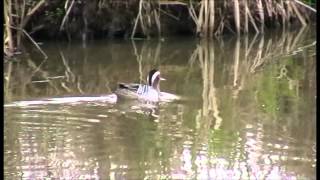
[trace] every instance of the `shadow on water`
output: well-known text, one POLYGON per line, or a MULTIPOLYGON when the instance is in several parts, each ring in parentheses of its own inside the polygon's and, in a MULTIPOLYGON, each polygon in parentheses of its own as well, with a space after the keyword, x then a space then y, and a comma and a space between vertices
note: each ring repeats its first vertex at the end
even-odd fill
POLYGON ((209 40, 179 39, 166 39, 162 41, 98 41, 84 48, 79 44, 56 44, 44 43, 43 48, 50 57, 45 61, 41 61, 41 56, 34 53, 26 54, 18 61, 5 62, 4 85, 5 96, 4 151, 4 172, 6 178, 23 178, 32 179, 49 177, 53 178, 62 177, 69 179, 107 178, 112 179, 167 179, 231 179, 302 178, 315 179, 316 152, 315 147, 315 121, 316 71, 314 30, 307 28, 290 32, 273 32, 269 34, 209 40), (162 74, 168 80, 161 84, 161 90, 182 96, 183 100, 170 103, 162 103, 158 106, 145 111, 128 102, 114 104, 109 101, 101 101, 100 96, 109 97, 118 82, 145 82, 147 72, 154 67, 159 68, 162 74))

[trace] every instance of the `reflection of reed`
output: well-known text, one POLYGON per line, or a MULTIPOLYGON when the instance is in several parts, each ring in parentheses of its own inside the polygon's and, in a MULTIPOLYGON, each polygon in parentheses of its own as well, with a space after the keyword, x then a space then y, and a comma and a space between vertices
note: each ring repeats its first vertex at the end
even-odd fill
MULTIPOLYGON (((50 54, 50 61, 45 61, 41 64, 31 56, 26 58, 27 60, 23 62, 15 62, 11 65, 5 61, 5 68, 11 67, 13 72, 19 72, 11 74, 9 83, 5 86, 7 92, 15 89, 20 91, 14 91, 16 93, 32 94, 32 92, 45 92, 49 95, 55 95, 65 93, 81 94, 84 93, 107 93, 111 91, 110 85, 117 84, 117 77, 127 75, 119 73, 119 69, 127 68, 137 65, 140 76, 140 81, 145 81, 145 74, 152 68, 160 67, 166 61, 165 68, 160 70, 167 71, 171 68, 178 72, 177 68, 182 67, 176 65, 170 67, 167 62, 183 56, 187 57, 189 53, 183 53, 193 49, 189 49, 166 47, 166 42, 142 41, 133 41, 131 46, 120 47, 127 48, 124 53, 115 53, 120 49, 113 49, 107 52, 105 46, 99 53, 104 54, 97 58, 100 61, 93 61, 97 56, 82 55, 84 51, 91 51, 90 47, 81 50, 68 48, 62 51, 51 53, 53 54, 60 54, 55 60, 50 54), (133 52, 136 56, 137 63, 124 66, 121 60, 124 58, 132 58, 133 52), (111 57, 108 65, 101 66, 103 60, 111 57), (118 69, 111 63, 118 62, 118 69), (52 61, 57 65, 52 65, 52 61), (47 67, 55 67, 51 69, 47 67)), ((283 32, 271 38, 266 35, 262 36, 257 35, 253 37, 242 37, 238 40, 230 42, 236 44, 231 49, 227 49, 229 42, 225 41, 226 46, 219 42, 214 42, 216 49, 222 49, 211 53, 209 51, 206 58, 202 48, 203 67, 208 62, 206 66, 210 67, 210 61, 204 62, 205 58, 210 59, 212 55, 217 63, 216 68, 220 65, 220 61, 228 63, 229 54, 233 54, 233 71, 229 73, 229 69, 216 69, 216 71, 225 71, 229 78, 233 78, 229 82, 234 89, 233 97, 237 97, 243 87, 246 83, 246 78, 257 71, 266 64, 274 61, 285 54, 289 56, 305 49, 315 46, 315 41, 308 44, 301 45, 302 40, 309 34, 309 28, 304 28, 296 32, 283 32)), ((190 58, 190 66, 185 68, 189 69, 185 75, 187 80, 196 69, 194 65, 198 60, 200 49, 197 47, 190 58)), ((299 82, 290 81, 290 83, 293 89, 299 86, 299 82)), ((206 79, 209 88, 209 74, 206 79)), ((209 68, 202 73, 209 73, 209 68)), ((132 77, 129 81, 136 81, 132 77)), ((207 91, 203 93, 209 93, 210 87, 207 91)), ((96 47, 95 52, 101 47, 96 47)), ((8 72, 9 68, 4 70, 8 72)), ((119 46, 111 46, 116 48, 119 46)))
POLYGON ((142 59, 140 55, 138 54, 135 42, 134 40, 130 41, 132 42, 132 44, 134 52, 135 55, 138 63, 139 71, 138 70, 139 74, 140 84, 143 80, 143 76, 142 67, 142 59))
MULTIPOLYGON (((198 62, 202 77, 202 104, 195 121, 199 125, 196 129, 193 125, 194 106, 188 108, 187 104, 171 104, 161 113, 159 121, 155 123, 135 116, 137 120, 131 119, 119 121, 113 112, 107 116, 96 117, 98 107, 93 107, 94 111, 73 112, 79 116, 68 118, 70 114, 62 114, 58 116, 51 114, 41 116, 46 118, 45 122, 54 125, 60 135, 49 140, 55 143, 54 147, 63 148, 51 152, 43 157, 53 163, 45 166, 54 167, 50 170, 58 173, 57 177, 67 176, 62 172, 76 172, 77 168, 65 168, 54 163, 62 163, 66 160, 71 164, 90 169, 98 169, 99 177, 119 177, 126 173, 125 177, 135 177, 137 172, 152 179, 163 177, 168 179, 173 168, 180 170, 182 166, 189 167, 190 179, 199 178, 199 174, 217 170, 223 173, 233 171, 240 174, 241 179, 247 179, 251 174, 260 172, 261 176, 255 178, 260 179, 268 178, 274 168, 287 167, 287 162, 281 160, 297 156, 299 159, 292 163, 302 162, 303 166, 307 167, 308 163, 303 158, 309 160, 316 156, 307 153, 295 155, 300 151, 294 152, 299 145, 313 140, 315 129, 314 124, 316 120, 312 115, 304 116, 305 111, 315 111, 301 101, 291 103, 293 113, 285 114, 285 118, 281 121, 261 112, 260 106, 251 98, 256 89, 249 86, 258 84, 264 74, 258 71, 267 63, 276 61, 272 58, 278 55, 288 54, 313 45, 301 47, 298 37, 303 38, 305 33, 296 36, 292 33, 276 39, 271 39, 266 36, 256 36, 252 39, 248 38, 231 40, 224 46, 218 42, 206 40, 201 40, 190 58, 189 76, 193 76, 198 62), (86 120, 89 116, 82 117, 83 113, 92 115, 92 119, 105 117, 109 121, 102 121, 98 124, 89 126, 79 130, 75 124, 81 122, 89 124, 86 120), (243 88, 248 91, 249 95, 240 94, 243 88), (269 143, 277 143, 277 148, 269 147, 269 143), (67 157, 55 157, 64 151, 67 157), (301 116, 312 121, 302 121, 301 116), (266 167, 260 161, 269 163, 266 167), (285 140, 279 140, 278 137, 284 137, 285 140), (228 99, 232 93, 233 100, 228 99), (81 150, 77 145, 83 144, 81 150), (196 164, 202 160, 202 165, 196 164), (277 132, 284 132, 281 136, 277 132), (52 122, 47 121, 51 117, 52 122), (271 152, 269 150, 280 150, 271 152), (88 158, 88 153, 92 158, 88 158), (223 163, 227 164, 221 167, 223 163)), ((118 69, 110 62, 110 68, 102 66, 91 59, 78 69, 69 53, 61 52, 58 63, 60 70, 53 71, 30 60, 27 64, 20 63, 20 69, 12 63, 7 63, 5 88, 9 93, 15 89, 23 88, 26 93, 27 85, 31 85, 32 90, 40 90, 33 78, 50 81, 52 86, 48 85, 47 90, 56 88, 60 91, 65 91, 60 85, 63 81, 71 91, 80 91, 78 87, 85 92, 93 93, 92 87, 101 85, 114 74, 120 74, 118 69), (53 75, 64 75, 53 81, 53 75), (12 73, 16 67, 18 73, 12 73), (78 71, 82 68, 88 71, 78 71)), ((275 66, 280 71, 281 79, 288 80, 298 96, 305 92, 307 97, 315 98, 311 94, 315 94, 315 61, 309 61, 309 54, 306 50, 303 65, 306 69, 301 80, 290 76, 290 69, 281 63, 275 66)), ((160 43, 154 48, 147 42, 143 42, 139 52, 136 46, 139 42, 134 42, 141 78, 151 66, 160 64, 160 43)), ((47 126, 33 126, 33 124, 23 124, 22 129, 41 132, 31 139, 37 139, 44 143, 49 141, 43 138, 43 133, 49 133, 44 137, 52 138, 47 126)), ((39 146, 32 146, 33 152, 41 152, 39 146)), ((102 107, 101 112, 105 112, 106 107, 102 107)), ((23 141, 17 142, 8 140, 22 145, 23 141)), ((313 102, 311 98, 303 101, 313 102)), ((18 149, 24 150, 29 146, 18 149)), ((271 76, 276 74, 272 72, 271 76)))
MULTIPOLYGON (((286 124, 282 126, 289 128, 280 132, 286 132, 285 137, 295 137, 295 127, 299 127, 304 126, 308 131, 307 135, 311 140, 315 133, 313 129, 310 129, 315 120, 311 120, 307 125, 295 125, 294 123, 301 122, 301 112, 306 113, 300 109, 303 102, 297 98, 287 99, 288 94, 282 88, 292 91, 295 97, 301 97, 301 88, 302 84, 310 81, 315 82, 314 74, 315 70, 303 70, 305 77, 292 77, 289 72, 300 70, 303 67, 310 67, 306 65, 291 66, 292 70, 286 66, 287 61, 277 63, 277 59, 286 60, 288 55, 288 60, 295 58, 294 54, 298 51, 305 51, 304 55, 307 54, 308 48, 316 46, 314 42, 306 45, 301 43, 307 33, 306 29, 302 29, 297 32, 287 32, 279 37, 255 36, 251 39, 248 37, 238 38, 230 42, 231 46, 223 46, 223 44, 212 41, 205 40, 201 40, 189 60, 190 66, 192 68, 195 59, 199 60, 199 65, 201 69, 203 89, 202 90, 202 107, 195 118, 197 123, 197 135, 194 141, 194 149, 201 149, 201 146, 209 147, 211 135, 218 129, 222 127, 222 118, 225 126, 243 124, 239 119, 246 122, 244 129, 254 125, 254 128, 249 128, 257 131, 245 133, 238 131, 240 135, 237 143, 244 146, 242 150, 246 153, 239 152, 239 147, 235 148, 235 152, 231 150, 230 154, 236 154, 236 156, 228 156, 234 164, 228 166, 243 173, 243 178, 248 177, 248 172, 252 173, 261 172, 257 177, 259 179, 270 177, 274 168, 289 165, 290 167, 290 162, 282 161, 279 166, 277 159, 286 158, 290 158, 296 154, 286 152, 286 148, 295 148, 295 145, 290 145, 289 141, 281 140, 280 146, 273 139, 267 139, 271 136, 279 133, 279 129, 273 129, 263 125, 267 124, 277 128, 282 119, 286 124), (276 104, 279 112, 275 115, 270 116, 270 112, 257 114, 257 110, 261 107, 261 100, 253 100, 254 93, 273 93, 271 97, 271 104, 280 102, 285 104, 287 110, 281 110, 283 106, 276 104), (268 153, 263 149, 268 148, 267 141, 278 145, 276 149, 281 149, 283 153, 268 153), (284 80, 287 87, 278 87, 279 82, 275 77, 274 68, 276 73, 280 70, 278 78, 284 80), (275 84, 277 91, 264 92, 263 88, 269 89, 275 84), (228 87, 230 88, 233 99, 229 102, 225 102, 229 94, 228 87), (262 160, 269 162, 269 166, 261 166, 257 160, 262 160), (266 64, 270 64, 270 69, 263 72, 259 72, 266 64), (252 94, 247 96, 239 93, 244 89, 252 94), (225 84, 219 85, 219 79, 223 77, 226 78, 225 84), (286 115, 285 111, 292 112, 288 119, 282 115, 286 115), (245 167, 237 167, 237 163, 242 163, 245 167), (229 112, 224 104, 229 103, 229 112), (215 51, 215 47, 219 50, 219 46, 223 51, 215 51), (258 81, 267 81, 266 85, 258 81), (244 102, 248 105, 241 107, 244 102), (226 117, 226 112, 231 118, 226 117), (251 101, 245 98, 252 98, 251 101), (222 91, 217 91, 222 87, 222 91), (256 88, 262 84, 262 87, 256 88), (297 121, 289 120, 291 118, 297 121), (224 67, 221 69, 216 67, 224 67), (275 79, 274 82, 269 82, 275 79), (260 120, 258 123, 256 119, 260 120)), ((305 62, 313 64, 314 61, 308 61, 311 57, 304 57, 305 62)), ((307 153, 298 157, 314 157, 307 153)), ((227 127, 235 130, 239 127, 227 127)), ((197 157, 204 153, 197 152, 197 157)), ((302 87, 313 87, 309 84, 302 87)), ((310 100, 307 102, 312 102, 315 100, 310 100)), ((216 158, 208 156, 208 158, 216 158)))
POLYGON ((54 77, 49 76, 47 71, 42 70, 43 63, 44 65, 46 61, 47 60, 43 60, 38 66, 30 57, 26 57, 25 61, 11 62, 9 62, 8 67, 8 72, 6 78, 5 78, 7 83, 6 84, 5 88, 6 92, 6 100, 10 100, 13 98, 9 95, 12 93, 18 94, 23 97, 27 95, 27 89, 28 89, 34 92, 38 92, 38 91, 35 87, 36 82, 37 83, 48 83, 48 86, 52 88, 57 91, 58 91, 57 87, 50 81, 53 79, 57 79, 62 77, 58 76, 54 76, 54 77), (12 72, 13 71, 16 73, 12 74, 12 72), (14 80, 14 84, 12 80, 12 78, 14 80))
MULTIPOLYGON (((289 33, 287 32, 280 37, 276 39, 268 38, 268 40, 264 40, 267 38, 264 36, 256 36, 250 41, 248 37, 245 37, 244 42, 244 51, 241 55, 242 48, 241 47, 242 41, 238 37, 235 44, 234 53, 234 63, 233 70, 234 68, 233 79, 233 84, 234 88, 233 97, 237 98, 237 95, 244 85, 246 77, 253 73, 257 71, 264 65, 267 63, 271 63, 282 56, 289 56, 295 53, 311 46, 315 45, 315 43, 311 43, 310 45, 305 45, 301 46, 299 42, 304 39, 302 35, 307 33, 306 28, 301 28, 298 32, 294 33, 289 33), (241 57, 245 59, 240 61, 241 57), (255 44, 257 46, 255 49, 255 44)), ((297 83, 290 80, 290 86, 297 83)))
MULTIPOLYGON (((308 28, 303 28, 296 32, 283 32, 279 38, 275 37, 275 42, 271 43, 273 39, 269 38, 268 43, 264 43, 265 36, 260 37, 260 39, 258 47, 258 54, 257 52, 255 59, 254 57, 254 62, 251 68, 251 71, 254 72, 257 67, 258 67, 268 60, 277 58, 282 56, 287 55, 289 56, 294 54, 298 51, 304 50, 302 49, 305 48, 309 47, 309 45, 300 45, 300 42, 305 39, 303 36, 308 34, 308 28)), ((315 45, 313 41, 310 45, 315 45)), ((253 44, 257 43, 254 41, 252 41, 253 44)))
POLYGON ((240 53, 240 41, 239 36, 236 41, 234 56, 234 76, 233 85, 234 87, 237 86, 238 82, 238 73, 240 53))
POLYGON ((132 40, 132 45, 134 53, 135 56, 138 63, 138 68, 140 83, 145 82, 146 84, 146 82, 144 77, 149 70, 156 67, 159 65, 160 61, 161 43, 159 42, 155 44, 157 44, 155 48, 148 43, 148 41, 143 41, 141 47, 142 45, 140 52, 137 47, 136 41, 132 40))
POLYGON ((4 86, 5 92, 4 90, 5 94, 5 99, 6 97, 5 101, 11 101, 12 95, 11 96, 12 92, 10 90, 11 77, 12 73, 12 62, 8 62, 8 68, 7 72, 4 77, 5 83, 4 81, 5 87, 4 86))
MULTIPOLYGON (((221 125, 222 119, 219 114, 218 104, 216 94, 216 89, 214 85, 214 62, 215 57, 214 46, 213 41, 209 40, 201 40, 197 48, 194 52, 198 56, 200 68, 201 68, 203 84, 202 99, 203 102, 201 112, 200 110, 197 119, 201 118, 200 119, 201 122, 198 122, 201 127, 201 132, 208 132, 212 124, 212 116, 215 120, 215 124, 214 129, 218 129, 221 125)), ((194 57, 194 55, 191 56, 194 57)))
MULTIPOLYGON (((219 101, 214 83, 215 75, 215 62, 221 62, 228 61, 227 58, 233 58, 232 68, 233 72, 227 69, 223 69, 227 76, 232 78, 232 80, 225 83, 231 83, 232 91, 232 97, 237 99, 241 91, 246 84, 247 79, 251 74, 255 73, 266 64, 275 61, 274 57, 277 56, 279 57, 288 54, 294 53, 297 49, 302 48, 299 42, 303 38, 302 34, 306 31, 306 27, 297 32, 283 34, 280 38, 275 39, 269 38, 266 41, 266 36, 261 36, 255 35, 251 40, 247 35, 243 38, 236 38, 235 42, 231 41, 234 45, 230 49, 226 49, 227 53, 214 50, 214 43, 223 50, 222 43, 206 40, 201 40, 194 51, 189 60, 190 68, 192 67, 195 59, 198 59, 202 74, 203 85, 202 96, 203 105, 198 118, 196 119, 208 119, 206 121, 210 121, 206 126, 210 128, 211 124, 210 116, 215 119, 215 128, 217 128, 221 125, 222 119, 219 115, 219 101), (234 53, 230 54, 229 51, 234 53)), ((295 90, 298 95, 299 82, 292 79, 288 79, 289 89, 295 90)), ((309 46, 302 46, 307 47, 309 46)))

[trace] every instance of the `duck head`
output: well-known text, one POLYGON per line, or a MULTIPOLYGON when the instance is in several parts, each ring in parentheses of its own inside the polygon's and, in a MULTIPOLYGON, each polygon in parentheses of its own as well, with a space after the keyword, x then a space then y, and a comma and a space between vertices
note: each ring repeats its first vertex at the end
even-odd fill
POLYGON ((147 82, 149 86, 151 86, 159 92, 160 92, 160 81, 162 80, 166 80, 163 78, 161 78, 160 73, 161 72, 156 69, 152 69, 149 73, 147 77, 147 82))

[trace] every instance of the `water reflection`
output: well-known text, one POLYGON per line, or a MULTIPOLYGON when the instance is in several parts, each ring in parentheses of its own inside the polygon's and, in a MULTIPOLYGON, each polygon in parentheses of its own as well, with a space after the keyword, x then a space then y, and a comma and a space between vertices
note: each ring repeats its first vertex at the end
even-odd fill
POLYGON ((178 39, 161 41, 109 42, 98 42, 83 49, 81 45, 64 45, 57 47, 50 44, 43 48, 49 57, 45 62, 34 54, 27 55, 22 61, 5 63, 5 95, 4 150, 4 171, 6 179, 22 178, 27 179, 59 178, 74 179, 315 179, 315 135, 316 131, 315 124, 315 43, 312 29, 303 29, 298 31, 274 33, 271 35, 196 41, 188 39, 178 39), (97 99, 91 102, 69 103, 78 97, 96 97, 110 94, 118 81, 143 82, 145 74, 153 67, 159 67, 167 81, 163 82, 161 89, 182 96, 183 100, 170 103, 163 103, 156 109, 155 116, 134 109, 137 104, 101 102, 97 99), (29 104, 43 98, 65 103, 43 103, 29 104))

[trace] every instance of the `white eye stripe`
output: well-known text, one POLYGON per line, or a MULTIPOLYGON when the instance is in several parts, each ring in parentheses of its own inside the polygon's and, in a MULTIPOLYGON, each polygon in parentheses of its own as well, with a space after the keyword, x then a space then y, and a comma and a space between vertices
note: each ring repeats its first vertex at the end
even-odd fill
POLYGON ((151 81, 151 85, 152 85, 157 76, 161 75, 160 74, 160 72, 158 71, 156 72, 152 75, 151 81))

